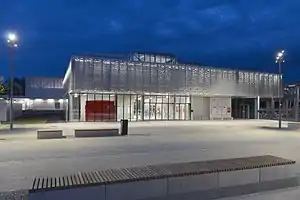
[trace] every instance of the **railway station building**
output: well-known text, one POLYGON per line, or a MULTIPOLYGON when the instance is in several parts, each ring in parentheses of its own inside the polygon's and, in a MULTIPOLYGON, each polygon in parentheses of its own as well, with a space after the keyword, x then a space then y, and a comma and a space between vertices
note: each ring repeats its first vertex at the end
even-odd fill
POLYGON ((175 56, 165 54, 143 53, 133 53, 125 58, 106 56, 72 56, 63 81, 63 86, 66 93, 64 98, 67 100, 66 117, 68 121, 119 121, 124 118, 133 121, 162 120, 212 120, 219 119, 224 120, 236 118, 254 119, 259 117, 258 112, 260 105, 261 99, 278 98, 281 77, 279 74, 218 68, 178 62, 175 56))

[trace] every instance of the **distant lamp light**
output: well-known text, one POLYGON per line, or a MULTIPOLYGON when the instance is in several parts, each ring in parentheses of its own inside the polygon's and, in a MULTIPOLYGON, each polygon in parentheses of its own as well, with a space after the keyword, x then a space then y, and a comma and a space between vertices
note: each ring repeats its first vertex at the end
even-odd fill
POLYGON ((16 34, 14 33, 8 33, 7 38, 7 42, 10 47, 17 48, 18 46, 18 38, 16 34))
POLYGON ((284 54, 285 52, 286 51, 282 50, 278 52, 275 60, 275 63, 284 63, 285 62, 284 58, 284 54))
POLYGON ((14 41, 18 40, 17 39, 17 38, 16 34, 12 33, 9 33, 8 36, 8 40, 13 42, 14 41))

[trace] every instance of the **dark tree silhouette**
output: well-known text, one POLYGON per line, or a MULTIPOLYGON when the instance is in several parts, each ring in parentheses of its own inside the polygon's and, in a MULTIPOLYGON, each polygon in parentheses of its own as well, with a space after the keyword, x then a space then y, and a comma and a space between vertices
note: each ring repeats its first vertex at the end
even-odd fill
MULTIPOLYGON (((25 96, 25 79, 23 78, 14 78, 13 93, 14 96, 25 96)), ((10 79, 6 80, 4 85, 5 85, 6 90, 5 91, 7 92, 5 92, 8 96, 10 93, 10 80, 8 80, 10 79)))
POLYGON ((0 78, 0 95, 5 95, 7 91, 6 88, 5 83, 4 85, 3 79, 0 78))

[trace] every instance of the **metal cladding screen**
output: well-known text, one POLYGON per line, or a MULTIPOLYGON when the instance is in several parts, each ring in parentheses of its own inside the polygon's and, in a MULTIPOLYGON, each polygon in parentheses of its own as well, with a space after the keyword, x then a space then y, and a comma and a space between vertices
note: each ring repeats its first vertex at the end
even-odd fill
POLYGON ((273 74, 223 69, 176 63, 177 64, 157 63, 152 63, 137 61, 131 61, 111 59, 75 57, 72 61, 71 68, 72 72, 65 83, 70 85, 66 86, 73 91, 91 91, 114 92, 155 93, 191 94, 208 95, 219 95, 249 97, 259 96, 264 97, 274 97, 278 96, 279 84, 280 79, 278 74, 273 74))

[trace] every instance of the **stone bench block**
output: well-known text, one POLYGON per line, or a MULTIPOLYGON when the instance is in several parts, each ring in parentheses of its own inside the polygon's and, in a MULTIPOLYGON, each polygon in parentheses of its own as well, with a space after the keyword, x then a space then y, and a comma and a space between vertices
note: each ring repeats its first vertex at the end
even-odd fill
POLYGON ((106 185, 106 200, 134 200, 150 198, 165 196, 166 196, 167 188, 167 180, 165 179, 153 179, 155 180, 151 180, 135 182, 120 183, 116 184, 106 185))
POLYGON ((37 139, 55 139, 64 138, 63 135, 63 131, 61 130, 38 130, 37 133, 37 139))
POLYGON ((101 186, 96 186, 77 188, 67 189, 48 191, 44 191, 36 193, 30 193, 28 199, 31 200, 57 200, 61 199, 66 200, 97 200, 101 199, 105 200, 105 186, 103 185, 101 186))
POLYGON ((226 187, 239 185, 243 185, 253 183, 258 183, 259 181, 259 169, 248 169, 246 170, 236 171, 220 172, 219 175, 219 187, 226 187))
POLYGON ((119 136, 119 130, 117 129, 82 129, 78 130, 75 130, 75 137, 106 137, 115 136, 119 136))
POLYGON ((290 166, 284 165, 282 166, 275 166, 267 168, 262 168, 261 171, 261 182, 277 180, 282 179, 290 178, 296 175, 292 173, 290 169, 291 169, 290 166))
POLYGON ((169 178, 168 183, 168 194, 175 194, 184 193, 202 190, 207 190, 216 188, 218 184, 218 180, 216 172, 215 174, 210 174, 196 175, 180 177, 169 178))

